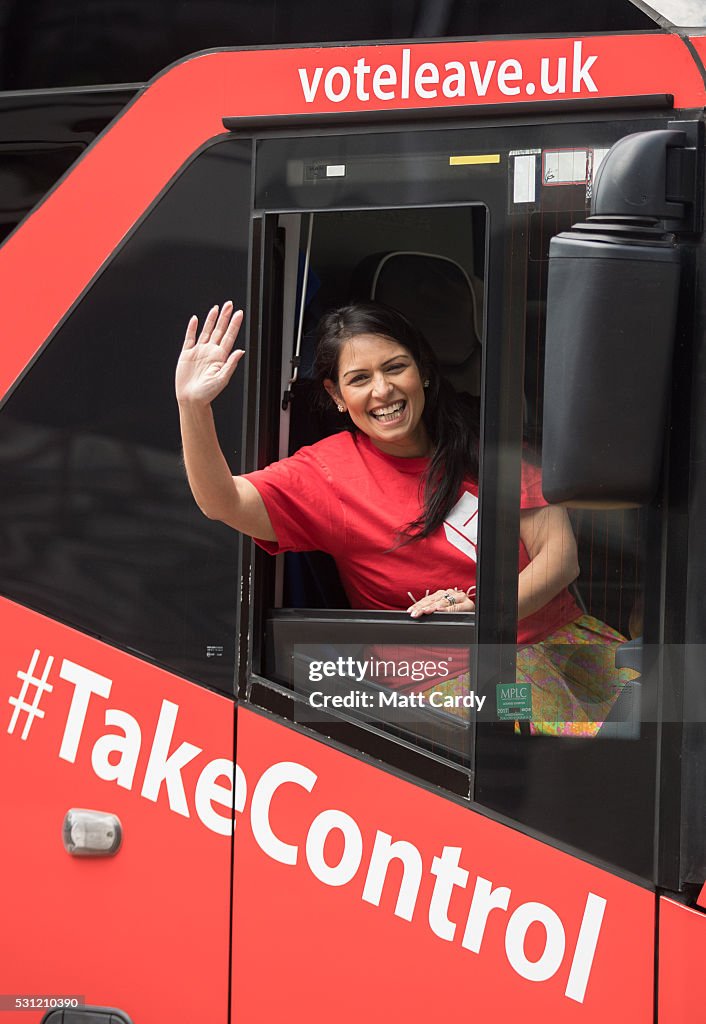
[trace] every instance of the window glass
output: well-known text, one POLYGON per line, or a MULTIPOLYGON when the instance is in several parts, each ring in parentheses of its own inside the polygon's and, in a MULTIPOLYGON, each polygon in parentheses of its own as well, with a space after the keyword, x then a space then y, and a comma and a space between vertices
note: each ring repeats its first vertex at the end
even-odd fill
POLYGON ((6 237, 45 195, 95 138, 136 93, 134 88, 87 89, 69 94, 60 91, 0 93, 0 136, 2 140, 0 155, 0 241, 6 237))
POLYGON ((581 204, 562 212, 553 193, 526 220, 527 288, 522 423, 519 614, 515 677, 496 689, 497 713, 506 723, 482 723, 477 738, 477 799, 535 829, 647 877, 652 877, 656 747, 656 725, 645 718, 640 649, 644 621, 646 538, 655 513, 645 509, 592 510, 546 507, 541 486, 543 415, 553 395, 544 391, 544 360, 549 238, 587 215, 576 187, 573 195, 581 204))
MULTIPOLYGON (((196 507, 187 487, 181 461, 177 411, 173 391, 174 369, 187 317, 228 296, 245 303, 248 232, 247 202, 250 164, 250 144, 229 139, 201 154, 166 193, 113 258, 60 328, 6 403, 1 413, 2 576, 5 595, 204 683, 227 690, 233 686, 238 581, 238 537, 225 527, 205 520, 196 507)), ((240 449, 241 395, 237 386, 217 410, 224 449, 231 455, 240 449)))
MULTIPOLYGON (((548 247, 551 237, 589 216, 594 171, 619 135, 663 125, 657 118, 611 121, 430 131, 267 138, 258 142, 255 206, 276 211, 294 249, 285 278, 282 395, 293 375, 288 353, 293 353, 298 311, 306 249, 310 250, 302 336, 292 400, 271 426, 280 436, 279 458, 341 430, 342 418, 331 401, 322 408, 296 398, 319 390, 311 375, 314 327, 323 310, 358 294, 359 279, 377 275, 391 252, 429 252, 462 263, 470 279, 480 281, 480 336, 478 505, 462 509, 446 523, 459 545, 477 544, 477 578, 468 674, 456 673, 454 696, 473 697, 460 763, 469 775, 468 795, 485 807, 516 820, 529 829, 650 878, 652 872, 656 747, 654 721, 640 720, 641 681, 634 675, 640 652, 625 646, 640 629, 645 594, 658 595, 659 586, 645 584, 647 536, 659 536, 658 511, 551 510, 544 499, 542 482, 544 374, 548 247), (559 585, 542 583, 552 567, 542 560, 542 535, 550 519, 563 557, 559 585), (448 160, 453 153, 498 154, 482 166, 448 160), (529 602, 517 586, 526 569, 534 579, 529 602), (550 652, 534 649, 559 631, 550 652), (420 207, 425 198, 447 207, 420 207), (630 781, 628 786, 612 784, 617 776, 630 781)), ((367 625, 397 650, 405 641, 384 618, 347 633, 358 612, 341 612, 341 592, 326 600, 318 591, 331 565, 306 556, 309 569, 293 571, 300 555, 287 553, 262 619, 290 618, 266 624, 271 641, 253 667, 284 688, 293 686, 295 647, 312 637, 312 623, 294 608, 325 607, 325 643, 371 646, 367 625), (277 644, 289 629, 290 648, 277 644)), ((377 722, 368 714, 365 730, 389 733, 435 757, 458 761, 459 746, 437 734, 431 742, 421 727, 377 722)), ((407 274, 406 302, 423 299, 426 285, 407 274)), ((300 666, 335 658, 333 653, 296 651, 300 666)), ((382 743, 373 755, 396 764, 396 744, 382 743)), ((456 299, 428 306, 452 319, 458 312, 456 299)), ((359 733, 347 738, 352 747, 369 751, 359 733)), ((455 356, 464 331, 456 331, 450 348, 455 356)), ((331 721, 321 729, 333 736, 331 721)))
MULTIPOLYGON (((289 552, 283 559, 280 594, 285 610, 268 613, 262 674, 295 690, 302 699, 296 718, 306 724, 327 718, 333 709, 415 743, 436 755, 468 764, 474 696, 470 684, 473 613, 410 619, 406 609, 429 591, 435 568, 428 549, 432 539, 403 545, 397 532, 412 515, 429 459, 389 457, 374 446, 359 421, 370 403, 366 381, 349 395, 350 413, 340 414, 314 373, 315 333, 320 316, 333 308, 373 300, 394 307, 425 334, 449 387, 466 396, 463 415, 478 418, 482 352, 486 212, 479 206, 315 213, 314 218, 283 216, 279 225, 297 240, 285 242, 284 294, 297 292, 296 313, 300 308, 303 266, 308 265, 300 351, 291 400, 280 422, 281 457, 291 456, 306 446, 343 436, 371 475, 350 489, 336 477, 335 488, 345 509, 340 551, 331 539, 332 558, 317 552, 289 552), (367 488, 369 498, 357 503, 355 491, 367 488), (291 608, 324 608, 328 611, 293 612, 291 608), (299 280, 287 285, 288 274, 299 280)), ((447 547, 459 580, 446 579, 446 586, 474 590, 477 537, 478 478, 458 496, 466 503, 450 515, 433 542, 447 547)), ((284 313, 283 387, 287 386, 297 334, 296 318, 284 313)), ((408 392, 396 379, 390 383, 391 400, 409 401, 408 392)), ((300 483, 300 478, 285 493, 288 517, 300 483)), ((419 380, 419 394, 430 409, 429 393, 419 380)), ((311 519, 306 496, 298 516, 311 519)), ((340 455, 331 470, 340 473, 340 455)))

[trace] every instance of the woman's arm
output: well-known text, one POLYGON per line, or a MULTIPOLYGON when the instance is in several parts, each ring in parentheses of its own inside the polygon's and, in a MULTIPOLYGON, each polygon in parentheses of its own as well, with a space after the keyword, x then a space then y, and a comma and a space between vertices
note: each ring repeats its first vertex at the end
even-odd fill
MULTIPOLYGON (((576 543, 568 516, 565 510, 557 505, 521 510, 520 521, 520 536, 531 561, 519 575, 518 584, 518 620, 536 612, 579 576, 576 543)), ((412 618, 439 611, 450 612, 465 612, 474 610, 476 602, 463 592, 452 587, 445 591, 441 590, 425 596, 407 609, 412 618), (447 593, 454 597, 453 603, 446 597, 447 593)))
POLYGON ((243 319, 242 311, 233 312, 232 303, 226 302, 220 312, 216 306, 211 309, 197 338, 198 322, 195 316, 190 319, 176 373, 176 391, 179 408, 184 460, 189 484, 198 506, 208 518, 220 520, 239 531, 262 540, 277 541, 263 501, 255 487, 247 480, 232 476, 218 442, 211 406, 211 402, 228 384, 244 352, 233 348, 243 319))
POLYGON ((522 510, 520 516, 520 536, 531 561, 519 574, 518 589, 518 619, 522 619, 539 610, 561 591, 578 577, 579 571, 576 543, 568 515, 563 508, 555 505, 522 510))

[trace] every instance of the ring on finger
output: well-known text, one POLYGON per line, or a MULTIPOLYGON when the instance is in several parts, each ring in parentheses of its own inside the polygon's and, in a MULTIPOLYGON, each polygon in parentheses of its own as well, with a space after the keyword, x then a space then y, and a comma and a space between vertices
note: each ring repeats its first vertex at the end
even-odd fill
POLYGON ((456 597, 452 594, 447 592, 444 596, 449 605, 452 606, 456 605, 457 601, 456 597))

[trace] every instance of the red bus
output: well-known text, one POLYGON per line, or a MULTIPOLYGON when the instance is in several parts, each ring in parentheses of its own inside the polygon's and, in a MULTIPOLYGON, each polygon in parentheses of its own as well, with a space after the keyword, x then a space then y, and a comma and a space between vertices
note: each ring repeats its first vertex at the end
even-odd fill
POLYGON ((137 94, 0 247, 5 341, 2 351, 3 613, 4 801, 2 1007, 9 1022, 214 1021, 436 1020, 465 1015, 503 1019, 682 1023, 704 1016, 698 976, 706 939, 703 703, 705 450, 703 236, 705 37, 697 29, 632 33, 208 51, 171 65, 137 94), (188 315, 231 296, 246 309, 244 367, 217 405, 218 431, 234 473, 258 468, 330 432, 331 423, 311 408, 311 328, 321 310, 384 286, 397 305, 435 310, 427 328, 451 380, 481 401, 481 463, 477 514, 453 528, 478 554, 478 611, 414 622, 403 613, 347 609, 331 566, 319 555, 269 557, 244 538, 200 516, 183 477, 172 380, 188 315), (545 496, 570 508, 581 561, 577 600, 627 638, 615 657, 634 674, 606 719, 585 708, 593 737, 532 735, 513 685, 516 648, 520 464, 528 446, 542 458, 545 496), (475 704, 466 708, 397 706, 368 672, 359 690, 370 702, 339 701, 348 665, 371 643, 402 651, 460 647, 470 653, 475 704))

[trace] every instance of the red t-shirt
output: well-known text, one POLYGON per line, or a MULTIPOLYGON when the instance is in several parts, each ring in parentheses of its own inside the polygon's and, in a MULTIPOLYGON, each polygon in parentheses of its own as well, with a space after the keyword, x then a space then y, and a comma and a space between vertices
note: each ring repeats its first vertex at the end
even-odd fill
MULTIPOLYGON (((428 458, 406 458, 384 454, 365 436, 344 430, 246 477, 261 494, 278 542, 256 540, 271 555, 287 551, 322 550, 333 557, 352 608, 404 610, 428 592, 450 588, 465 590, 476 587, 478 487, 474 480, 464 481, 458 501, 440 528, 431 536, 394 548, 399 529, 417 518, 421 510, 420 480, 428 465, 428 458)), ((535 643, 582 614, 566 589, 536 613, 518 624, 518 644, 535 643)), ((540 470, 523 462, 521 509, 547 505, 542 495, 540 470)), ((531 561, 523 544, 519 544, 519 571, 531 561)))

